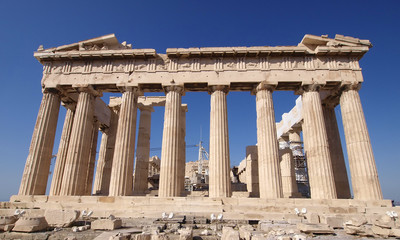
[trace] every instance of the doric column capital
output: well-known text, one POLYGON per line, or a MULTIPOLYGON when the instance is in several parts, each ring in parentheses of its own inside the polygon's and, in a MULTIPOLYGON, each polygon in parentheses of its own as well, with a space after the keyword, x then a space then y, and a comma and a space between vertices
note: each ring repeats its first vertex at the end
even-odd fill
POLYGON ((166 94, 167 93, 172 91, 177 92, 182 95, 184 95, 185 91, 184 92, 184 87, 180 85, 167 85, 163 86, 163 88, 166 94))
POLYGON ((226 95, 229 91, 229 86, 227 85, 210 85, 208 88, 208 90, 209 94, 210 94, 216 91, 223 91, 226 95))
POLYGON ((340 89, 341 91, 341 92, 350 90, 354 90, 359 91, 361 87, 361 83, 356 82, 356 83, 343 84, 340 89))
POLYGON ((258 84, 258 85, 254 87, 254 88, 251 92, 252 95, 256 95, 257 92, 263 90, 267 90, 271 92, 273 92, 275 89, 277 85, 277 83, 273 83, 265 82, 265 81, 258 84))
POLYGON ((75 111, 76 107, 76 102, 62 102, 61 105, 68 109, 72 111, 75 111))
POLYGON ((153 107, 148 105, 146 105, 139 103, 138 106, 139 110, 142 111, 146 111, 153 112, 155 111, 153 107))
POLYGON ((78 92, 85 92, 90 94, 94 96, 95 97, 100 97, 102 96, 102 92, 95 89, 92 85, 84 84, 75 84, 71 86, 78 92))
POLYGON ((143 93, 141 89, 139 87, 135 86, 124 86, 120 85, 122 86, 117 86, 120 92, 124 93, 125 92, 131 92, 135 94, 135 96, 143 95, 143 93))
POLYGON ((42 93, 49 93, 56 94, 60 94, 60 91, 58 89, 54 88, 42 88, 42 93))

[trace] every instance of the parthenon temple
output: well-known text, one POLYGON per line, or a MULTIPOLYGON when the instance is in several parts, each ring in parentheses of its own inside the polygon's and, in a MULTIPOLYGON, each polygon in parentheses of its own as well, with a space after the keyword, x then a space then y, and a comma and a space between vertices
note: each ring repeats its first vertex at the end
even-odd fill
POLYGON ((128 208, 141 205, 171 207, 181 204, 180 211, 193 211, 193 205, 202 201, 205 213, 218 200, 235 208, 247 205, 265 206, 272 203, 278 208, 288 202, 288 207, 300 205, 342 206, 346 209, 368 203, 375 206, 390 205, 390 201, 383 199, 370 139, 359 94, 363 78, 359 61, 372 46, 371 41, 339 35, 334 37, 305 35, 297 46, 169 48, 162 54, 153 49, 135 49, 125 42, 120 43, 113 34, 52 48, 40 47, 33 55, 43 66, 42 90, 43 95, 18 195, 12 196, 10 201, 41 207, 60 205, 87 208, 92 203, 100 204, 103 212, 122 208, 111 203, 120 203, 128 208), (186 112, 191 110, 190 105, 182 103, 182 96, 191 91, 209 92, 210 100, 210 121, 208 179, 208 192, 203 196, 193 196, 185 190, 185 158, 186 112), (246 170, 247 195, 236 196, 232 187, 228 129, 227 94, 232 91, 246 91, 253 95, 256 102, 257 125, 257 145, 247 147, 247 160, 239 167, 238 176, 246 170), (150 149, 151 117, 155 107, 165 108, 157 194, 148 195, 148 180, 150 149), (302 155, 307 159, 309 199, 302 196, 297 188, 292 148, 304 144, 302 155), (274 91, 293 91, 299 97, 294 108, 277 124, 272 95, 274 91), (60 105, 67 109, 52 178, 48 181, 60 105), (348 176, 334 108, 340 104, 350 176, 348 176), (122 93, 122 98, 111 98, 107 104, 101 98, 104 93, 122 93), (96 153, 99 130, 102 134, 97 162, 96 153), (148 92, 160 92, 160 97, 144 95, 148 92), (138 109, 141 117, 137 127, 138 109), (47 182, 51 188, 46 196, 47 182))

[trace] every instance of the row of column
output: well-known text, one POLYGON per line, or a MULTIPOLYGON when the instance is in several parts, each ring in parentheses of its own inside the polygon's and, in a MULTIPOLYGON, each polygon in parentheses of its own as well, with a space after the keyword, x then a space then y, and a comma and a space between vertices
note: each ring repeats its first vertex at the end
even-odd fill
MULTIPOLYGON (((113 111, 110 128, 103 132, 98 167, 102 172, 96 174, 96 179, 93 191, 112 196, 133 195, 133 184, 138 193, 143 193, 147 187, 147 176, 150 130, 151 114, 151 109, 142 109, 140 128, 137 157, 135 179, 132 178, 134 161, 138 88, 124 88, 119 114, 113 111)), ((340 141, 333 106, 323 106, 319 94, 319 88, 316 84, 303 87, 303 134, 305 149, 307 155, 311 195, 314 199, 345 197, 350 195, 340 141)), ((76 106, 72 104, 68 106, 50 193, 52 195, 90 195, 93 174, 95 152, 97 144, 98 124, 94 116, 94 100, 97 93, 92 88, 79 89, 79 97, 76 106)), ((369 137, 357 89, 353 86, 348 86, 343 89, 340 100, 354 194, 355 199, 383 199, 380 187, 369 137)), ((185 146, 184 140, 185 130, 184 118, 185 112, 181 106, 181 97, 184 92, 181 86, 165 86, 166 97, 159 191, 159 197, 180 196, 184 188, 185 146)), ((45 193, 60 103, 60 98, 56 92, 47 90, 43 94, 43 98, 32 139, 31 145, 19 191, 19 195, 40 195, 45 193)), ((260 197, 271 199, 283 197, 282 183, 272 95, 275 86, 261 83, 255 88, 257 115, 257 129, 260 197)), ((232 193, 229 176, 230 172, 229 145, 226 95, 229 89, 225 86, 212 86, 210 90, 211 100, 210 123, 210 159, 209 164, 210 174, 209 197, 230 197, 232 193)))

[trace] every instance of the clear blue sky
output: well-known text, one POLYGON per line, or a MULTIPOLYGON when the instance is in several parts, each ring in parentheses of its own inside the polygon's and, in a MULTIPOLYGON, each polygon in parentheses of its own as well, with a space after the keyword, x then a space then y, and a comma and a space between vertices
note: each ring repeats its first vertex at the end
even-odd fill
MULTIPOLYGON (((305 34, 328 34, 332 38, 336 33, 370 40, 374 46, 360 62, 365 80, 360 93, 370 134, 384 197, 400 201, 399 171, 400 167, 400 132, 399 128, 400 110, 398 104, 400 92, 399 73, 400 1, 341 1, 232 1, 187 0, 175 1, 0 1, 0 73, 2 110, 0 116, 0 200, 8 200, 9 196, 17 193, 42 95, 40 82, 42 75, 42 67, 32 55, 40 44, 47 48, 71 43, 115 32, 118 39, 132 44, 134 48, 153 48, 161 54, 169 47, 297 45, 305 34)), ((245 156, 245 146, 256 144, 256 122, 255 99, 247 92, 231 92, 228 96, 228 105, 231 163, 237 165, 245 156)), ((208 93, 187 93, 182 102, 188 103, 186 144, 198 144, 201 127, 203 139, 208 150, 210 101, 208 93)), ((291 109, 297 96, 290 92, 274 92, 274 101, 277 121, 281 120, 281 115, 291 109)), ((152 121, 151 147, 161 147, 163 108, 157 108, 152 121)), ((56 153, 65 111, 61 110, 54 152, 56 153)), ((187 160, 196 160, 197 149, 187 149, 187 160)), ((340 127, 340 109, 336 108, 340 127)), ((151 153, 160 155, 159 151, 151 153)))

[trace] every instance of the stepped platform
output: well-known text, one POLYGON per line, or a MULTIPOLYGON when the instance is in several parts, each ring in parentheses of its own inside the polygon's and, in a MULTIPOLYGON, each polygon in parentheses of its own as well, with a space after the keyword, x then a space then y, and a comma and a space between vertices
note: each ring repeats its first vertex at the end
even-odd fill
POLYGON ((330 216, 355 217, 363 215, 369 218, 384 214, 388 211, 395 211, 400 212, 400 207, 393 207, 391 200, 364 201, 351 199, 322 199, 322 200, 298 198, 267 199, 234 197, 230 198, 213 198, 197 196, 164 198, 149 196, 127 196, 119 197, 97 196, 46 196, 42 195, 26 196, 20 196, 16 195, 11 197, 10 202, 2 202, 0 205, 0 215, 8 215, 13 213, 17 209, 25 209, 28 214, 32 216, 43 216, 44 211, 48 209, 68 209, 93 211, 93 217, 107 217, 111 214, 117 217, 124 218, 160 218, 163 212, 169 213, 172 212, 177 216, 209 217, 212 213, 216 214, 223 213, 224 219, 235 220, 295 220, 302 217, 296 214, 295 208, 300 210, 305 208, 308 213, 316 213, 320 215, 330 216))

